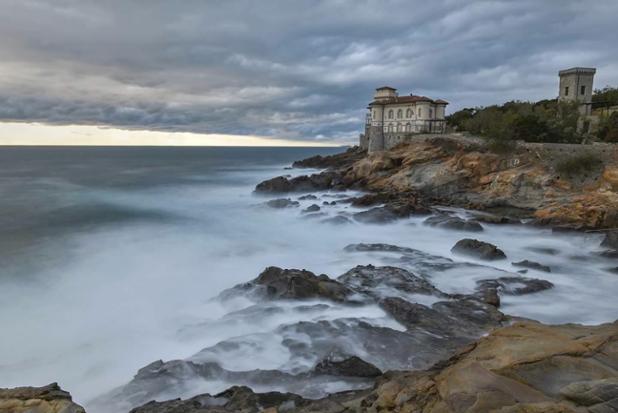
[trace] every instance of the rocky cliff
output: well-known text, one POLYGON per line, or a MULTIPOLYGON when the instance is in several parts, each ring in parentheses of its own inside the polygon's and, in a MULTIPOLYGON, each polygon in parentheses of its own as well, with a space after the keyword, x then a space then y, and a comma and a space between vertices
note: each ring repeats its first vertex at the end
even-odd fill
POLYGON ((62 390, 57 383, 53 383, 43 387, 22 387, 11 389, 0 389, 0 412, 5 413, 84 413, 84 408, 73 402, 71 396, 68 392, 62 390))
POLYGON ((375 203, 401 202, 411 199, 416 203, 421 202, 428 207, 437 204, 496 212, 512 216, 532 218, 534 223, 582 228, 618 228, 618 147, 610 146, 601 148, 571 145, 543 148, 523 144, 513 148, 506 154, 493 153, 483 142, 475 139, 446 135, 442 137, 422 139, 398 146, 389 151, 367 154, 355 149, 333 157, 313 158, 294 164, 298 167, 323 167, 329 169, 323 173, 289 179, 281 177, 262 183, 255 189, 259 192, 280 192, 353 188, 363 189, 382 195, 375 199, 375 203), (560 162, 572 155, 598 152, 602 155, 598 163, 573 175, 560 169, 560 162))

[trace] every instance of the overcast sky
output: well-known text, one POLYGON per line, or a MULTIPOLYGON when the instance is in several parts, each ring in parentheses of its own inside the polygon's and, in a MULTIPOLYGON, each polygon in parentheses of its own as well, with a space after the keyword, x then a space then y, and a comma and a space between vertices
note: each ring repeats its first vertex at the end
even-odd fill
POLYGON ((351 142, 362 129, 365 108, 377 86, 392 85, 402 94, 414 93, 447 100, 449 113, 463 107, 500 103, 512 99, 533 100, 557 96, 557 71, 572 66, 597 67, 595 86, 618 85, 618 0, 581 1, 557 0, 482 1, 436 0, 411 1, 317 0, 298 1, 118 0, 0 0, 0 122, 37 122, 59 125, 94 125, 126 129, 262 136, 320 142, 351 142))

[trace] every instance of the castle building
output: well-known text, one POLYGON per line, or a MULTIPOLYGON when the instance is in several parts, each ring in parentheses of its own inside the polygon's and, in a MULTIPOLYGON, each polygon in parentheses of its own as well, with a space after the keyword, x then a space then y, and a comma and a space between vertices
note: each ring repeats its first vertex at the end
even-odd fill
POLYGON ((559 71, 559 100, 564 101, 574 101, 580 103, 580 113, 584 116, 590 116, 592 111, 593 78, 596 72, 595 68, 574 67, 569 69, 559 71))
POLYGON ((444 133, 446 130, 445 109, 448 102, 439 99, 434 100, 424 96, 411 95, 405 96, 399 96, 396 89, 388 86, 376 88, 374 99, 368 106, 365 125, 365 133, 361 134, 359 143, 362 148, 372 152, 389 149, 417 134, 429 133, 434 134, 444 133))

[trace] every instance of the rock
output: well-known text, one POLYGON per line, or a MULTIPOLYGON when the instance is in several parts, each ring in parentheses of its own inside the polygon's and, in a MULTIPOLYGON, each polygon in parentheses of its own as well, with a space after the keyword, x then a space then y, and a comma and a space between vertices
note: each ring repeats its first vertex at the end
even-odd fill
POLYGON ((320 374, 339 376, 362 377, 376 377, 382 374, 381 370, 372 364, 366 362, 357 356, 353 356, 340 360, 334 357, 330 357, 323 360, 314 367, 314 372, 320 374))
POLYGON ((507 295, 524 295, 543 291, 554 287, 550 281, 533 278, 519 277, 499 277, 501 278, 486 280, 481 280, 477 281, 477 291, 483 291, 489 289, 496 289, 499 293, 507 295))
POLYGON ((371 265, 363 266, 359 265, 340 276, 337 280, 356 291, 372 297, 379 298, 400 293, 430 295, 434 295, 438 297, 445 297, 445 295, 426 280, 404 269, 390 266, 384 266, 378 267, 371 265))
POLYGON ((536 247, 532 246, 534 247, 527 247, 524 249, 538 253, 547 255, 551 255, 553 256, 559 254, 559 250, 553 248, 545 247, 536 247))
POLYGON ((605 237, 601 244, 602 246, 614 249, 614 250, 618 250, 618 230, 614 230, 606 233, 605 237))
POLYGON ((516 262, 512 262, 511 264, 516 267, 521 267, 531 269, 533 269, 545 272, 551 272, 551 268, 548 266, 541 264, 537 262, 526 260, 521 260, 523 261, 516 262))
POLYGON ((306 213, 303 215, 302 216, 303 219, 315 219, 325 217, 329 215, 323 212, 317 212, 315 213, 306 213))
POLYGON ((483 231, 483 227, 477 221, 471 220, 465 220, 461 218, 455 216, 443 215, 437 215, 427 218, 424 222, 425 225, 446 229, 456 230, 472 232, 479 232, 483 231))
POLYGON ((327 202, 329 201, 323 201, 322 205, 327 206, 333 206, 337 204, 337 202, 335 201, 327 202))
POLYGON ((494 245, 492 244, 474 239, 462 239, 455 244, 455 246, 450 250, 454 253, 474 257, 483 260, 497 260, 506 259, 505 253, 494 245))
POLYGON ((255 279, 248 283, 238 285, 228 290, 223 291, 219 297, 225 299, 238 294, 243 293, 272 300, 281 299, 326 299, 336 301, 344 301, 351 292, 347 287, 323 274, 318 276, 309 271, 294 269, 282 269, 278 267, 268 267, 255 279))
POLYGON ((496 215, 485 213, 474 213, 474 220, 483 223, 499 225, 512 225, 521 224, 521 220, 516 218, 512 218, 507 216, 496 215))
POLYGON ((611 378, 577 382, 570 384, 560 389, 560 394, 567 399, 574 402, 579 405, 586 406, 595 406, 595 412, 612 411, 618 410, 618 377, 611 378))
POLYGON ((283 209, 281 208, 297 207, 299 206, 299 202, 295 201, 293 201, 289 198, 279 198, 281 199, 277 199, 266 201, 266 205, 272 208, 283 209))
POLYGON ((335 225, 340 225, 351 224, 352 222, 350 219, 342 215, 338 215, 328 218, 324 219, 320 222, 335 225))
POLYGON ((318 198, 318 197, 312 194, 307 194, 309 195, 305 195, 298 198, 298 200, 317 200, 318 198))
POLYGON ((371 209, 353 214, 354 219, 363 223, 371 223, 380 224, 392 222, 398 219, 407 218, 412 215, 421 214, 426 214, 430 212, 429 209, 414 203, 394 203, 384 206, 371 208, 371 209))
POLYGON ((53 383, 46 386, 40 387, 20 387, 9 389, 0 388, 0 412, 5 413, 86 413, 83 407, 73 402, 70 394, 59 387, 57 383, 53 383))
POLYGON ((314 174, 309 176, 300 176, 292 178, 288 178, 281 176, 264 181, 256 185, 255 192, 260 193, 273 194, 278 193, 301 192, 306 192, 324 190, 334 188, 340 184, 340 176, 334 172, 323 172, 318 174, 314 174))
POLYGON ((353 147, 339 154, 324 156, 318 155, 302 160, 292 163, 294 168, 340 168, 350 165, 366 156, 366 151, 364 151, 358 147, 353 147))
POLYGON ((304 213, 308 213, 320 211, 321 207, 316 204, 313 204, 303 210, 301 211, 304 213))
POLYGON ((606 271, 607 271, 614 274, 618 274, 618 267, 613 267, 611 268, 607 268, 606 271))

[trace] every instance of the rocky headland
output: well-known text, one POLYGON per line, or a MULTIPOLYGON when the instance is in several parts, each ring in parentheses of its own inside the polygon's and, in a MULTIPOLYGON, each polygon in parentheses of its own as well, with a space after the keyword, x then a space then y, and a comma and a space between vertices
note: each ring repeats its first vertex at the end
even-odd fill
MULTIPOLYGON (((268 267, 251 280, 221 292, 214 300, 225 306, 243 299, 251 305, 231 312, 201 329, 227 325, 246 326, 280 314, 294 314, 293 320, 283 323, 267 333, 290 359, 277 369, 234 369, 221 362, 263 345, 263 333, 234 337, 204 348, 186 359, 154 361, 138 370, 132 380, 88 403, 97 412, 169 413, 244 412, 323 412, 327 413, 378 412, 467 413, 618 412, 618 321, 592 326, 576 324, 549 325, 508 314, 502 304, 514 297, 533 296, 557 288, 547 278, 557 268, 531 259, 511 260, 506 247, 478 239, 488 226, 534 225, 562 231, 598 231, 603 233, 596 258, 610 262, 618 257, 618 164, 615 147, 603 147, 602 163, 576 176, 567 174, 548 156, 561 148, 546 149, 522 144, 506 154, 496 154, 479 141, 454 135, 419 140, 371 155, 354 147, 339 155, 314 157, 293 163, 295 168, 323 169, 310 175, 277 177, 257 184, 256 193, 270 196, 262 205, 283 212, 297 209, 299 219, 312 219, 329 225, 384 224, 420 215, 424 226, 467 235, 449 246, 452 256, 441 256, 394 243, 356 243, 345 246, 343 254, 381 254, 388 265, 357 265, 341 274, 318 274, 306 269, 268 267), (474 287, 466 293, 453 293, 434 281, 435 274, 463 274, 476 273, 474 287), (215 383, 228 389, 210 395, 198 389, 215 383), (341 204, 352 207, 333 216, 323 212, 341 204), (443 207, 465 208, 469 215, 456 214, 443 207), (506 261, 513 267, 507 270, 495 266, 506 261), (337 191, 356 190, 354 197, 337 191)), ((84 411, 54 384, 46 387, 0 390, 0 412, 68 413, 84 411)), ((539 256, 551 257, 560 252, 548 247, 529 247, 539 256)))

